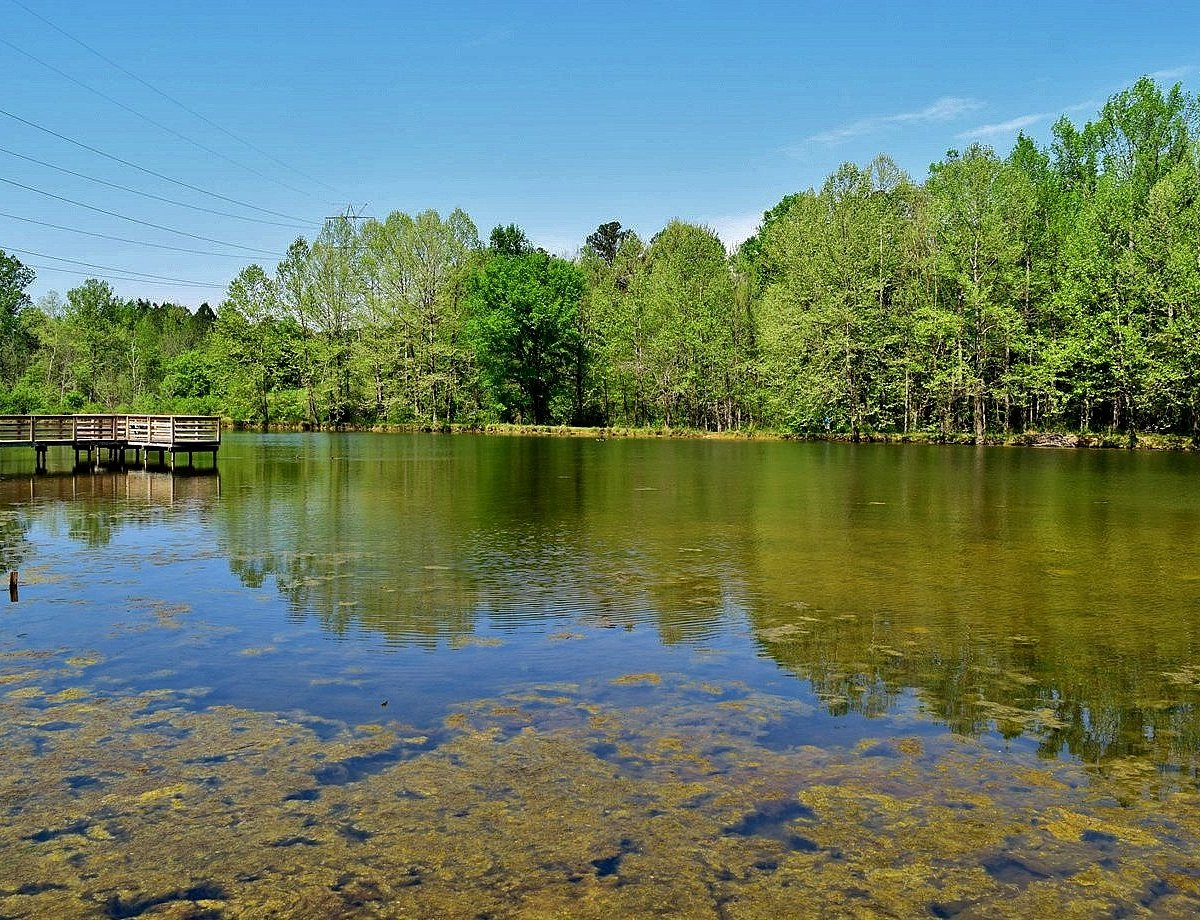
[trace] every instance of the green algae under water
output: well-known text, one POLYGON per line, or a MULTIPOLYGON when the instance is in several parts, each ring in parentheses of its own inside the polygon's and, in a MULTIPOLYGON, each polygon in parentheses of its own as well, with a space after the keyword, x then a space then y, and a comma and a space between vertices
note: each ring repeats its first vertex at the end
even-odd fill
POLYGON ((231 437, 215 474, 55 472, 31 478, 15 456, 0 456, 0 546, 24 583, 0 621, 0 917, 329 917, 1194 916, 1200 909, 1200 638, 1197 458, 1176 456, 826 445, 571 441, 366 435, 231 437))

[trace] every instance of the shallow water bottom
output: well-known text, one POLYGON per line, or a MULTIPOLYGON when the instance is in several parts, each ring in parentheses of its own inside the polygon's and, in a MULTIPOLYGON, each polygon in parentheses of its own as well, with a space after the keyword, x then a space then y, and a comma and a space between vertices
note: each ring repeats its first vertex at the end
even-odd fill
POLYGON ((865 739, 842 747, 780 744, 777 727, 796 715, 797 702, 733 683, 697 682, 679 674, 629 674, 602 687, 579 683, 541 685, 456 707, 434 731, 404 724, 402 701, 393 701, 394 717, 356 726, 300 713, 266 713, 228 706, 197 707, 203 691, 100 692, 86 686, 91 657, 9 660, 0 707, 0 918, 62 918, 615 917, 996 917, 1195 916, 1200 910, 1200 796, 1163 788, 1155 772, 1109 764, 1105 775, 948 734, 865 739))

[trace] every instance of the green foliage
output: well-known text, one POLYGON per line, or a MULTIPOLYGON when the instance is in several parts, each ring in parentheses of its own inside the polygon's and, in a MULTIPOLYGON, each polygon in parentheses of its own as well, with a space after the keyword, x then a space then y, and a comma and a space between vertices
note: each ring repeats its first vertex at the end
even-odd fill
POLYGON ((167 366, 160 389, 161 395, 166 398, 199 399, 209 396, 213 393, 216 370, 211 357, 200 351, 188 351, 171 360, 167 366))
POLYGON ((642 339, 637 345, 641 366, 643 394, 665 425, 724 428, 733 426, 733 408, 740 382, 738 317, 734 309, 733 285, 724 246, 710 229, 673 220, 651 243, 646 253, 646 266, 630 293, 640 320, 642 339))
POLYGON ((584 273, 574 264, 539 251, 511 254, 496 252, 471 279, 472 315, 469 334, 474 344, 488 398, 507 420, 540 424, 566 420, 571 406, 570 373, 578 344, 577 322, 580 300, 584 292, 584 273))
POLYGON ((32 321, 28 313, 31 302, 26 290, 35 280, 34 271, 0 248, 0 387, 14 387, 36 345, 30 326, 32 321))
POLYGON ((1031 429, 1098 431, 1111 440, 1158 430, 1200 437, 1200 112, 1195 97, 1145 77, 1108 100, 1093 123, 1056 122, 1045 150, 1022 134, 1006 158, 981 145, 949 153, 918 183, 886 157, 841 167, 818 189, 798 191, 765 212, 759 230, 730 258, 711 230, 674 220, 647 243, 613 219, 589 234, 574 263, 538 251, 516 224, 493 228, 483 249, 476 226, 464 212, 392 213, 383 221, 329 220, 314 241, 296 240, 272 276, 256 265, 240 272, 217 310, 123 300, 98 279, 30 304, 31 269, 0 251, 0 412, 204 406, 242 422, 326 425, 524 422, 735 429, 762 426, 862 436, 874 430, 981 439, 1031 429))
POLYGON ((827 182, 821 193, 794 198, 785 217, 769 223, 764 229, 760 250, 773 269, 763 300, 761 322, 764 377, 777 381, 769 401, 772 414, 797 431, 846 426, 856 438, 864 427, 886 427, 892 420, 882 390, 895 382, 893 362, 899 333, 896 308, 902 280, 903 210, 910 197, 910 182, 890 161, 880 157, 867 171, 846 163, 827 182))
POLYGON ((434 210, 414 216, 394 211, 385 222, 369 222, 361 229, 364 242, 362 265, 366 283, 365 313, 359 334, 358 363, 370 384, 372 398, 369 413, 392 422, 427 422, 433 426, 456 417, 473 383, 473 354, 464 339, 466 282, 477 261, 479 245, 477 228, 465 213, 457 209, 444 219, 434 210))
POLYGON ((631 231, 621 229, 620 221, 611 221, 601 225, 587 237, 585 245, 596 256, 610 265, 614 262, 623 242, 630 236, 631 231))
POLYGON ((504 226, 497 226, 490 232, 489 249, 494 255, 509 256, 520 256, 530 253, 533 248, 524 232, 514 224, 504 226))

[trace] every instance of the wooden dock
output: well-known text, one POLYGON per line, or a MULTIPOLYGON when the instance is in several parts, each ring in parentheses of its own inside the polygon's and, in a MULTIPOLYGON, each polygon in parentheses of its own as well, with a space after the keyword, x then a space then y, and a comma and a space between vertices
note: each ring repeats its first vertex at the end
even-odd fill
POLYGON ((0 447, 33 447, 35 454, 36 470, 45 470, 48 450, 51 446, 67 446, 74 451, 76 465, 85 456, 88 463, 101 462, 101 451, 106 452, 107 462, 126 465, 129 450, 134 452, 134 463, 148 463, 151 452, 157 451, 159 465, 166 465, 168 454, 170 466, 175 467, 177 454, 186 453, 191 466, 194 454, 211 453, 214 462, 220 446, 220 418, 208 416, 168 416, 125 414, 88 414, 84 415, 0 415, 0 447))

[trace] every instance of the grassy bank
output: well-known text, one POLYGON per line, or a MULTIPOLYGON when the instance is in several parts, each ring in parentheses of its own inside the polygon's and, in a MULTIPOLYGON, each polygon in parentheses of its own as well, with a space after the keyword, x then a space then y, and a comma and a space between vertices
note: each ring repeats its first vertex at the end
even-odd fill
MULTIPOLYGON (((857 438, 846 432, 791 432, 761 428, 714 431, 686 428, 644 427, 594 427, 555 425, 490 424, 486 425, 402 425, 344 426, 337 430, 367 432, 469 434, 508 436, 608 439, 747 440, 906 444, 972 445, 977 443, 974 433, 888 432, 861 432, 857 438)), ((1078 449, 1126 449, 1184 451, 1199 450, 1200 446, 1189 436, 1161 433, 1141 433, 1133 440, 1125 433, 1063 432, 1020 432, 986 434, 981 444, 991 446, 1078 449)), ((306 425, 272 425, 271 431, 305 431, 313 429, 306 425)), ((239 430, 258 430, 253 426, 230 422, 230 427, 239 430)))

